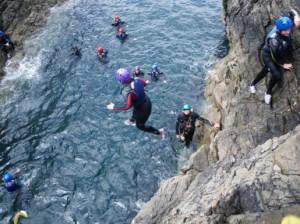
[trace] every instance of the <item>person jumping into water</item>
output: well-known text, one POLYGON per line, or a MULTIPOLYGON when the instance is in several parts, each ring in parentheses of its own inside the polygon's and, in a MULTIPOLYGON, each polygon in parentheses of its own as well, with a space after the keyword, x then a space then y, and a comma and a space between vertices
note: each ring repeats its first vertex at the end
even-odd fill
POLYGON ((152 104, 150 98, 146 94, 144 90, 144 86, 146 86, 147 82, 141 79, 134 80, 126 69, 117 69, 116 78, 123 86, 121 93, 124 97, 126 101, 126 105, 120 107, 116 107, 113 103, 108 104, 107 107, 108 110, 127 110, 133 107, 133 113, 130 122, 135 123, 137 128, 143 131, 151 133, 160 136, 164 140, 164 129, 157 129, 151 126, 147 126, 145 125, 151 113, 152 104))

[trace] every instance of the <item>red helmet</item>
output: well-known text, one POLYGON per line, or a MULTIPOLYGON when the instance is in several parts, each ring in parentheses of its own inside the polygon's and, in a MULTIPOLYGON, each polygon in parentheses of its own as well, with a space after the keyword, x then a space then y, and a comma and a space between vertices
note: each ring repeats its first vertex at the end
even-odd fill
POLYGON ((124 31, 122 27, 121 27, 119 28, 118 29, 119 34, 120 33, 124 31))
POLYGON ((99 54, 103 54, 105 50, 104 48, 100 47, 96 49, 97 53, 99 54))

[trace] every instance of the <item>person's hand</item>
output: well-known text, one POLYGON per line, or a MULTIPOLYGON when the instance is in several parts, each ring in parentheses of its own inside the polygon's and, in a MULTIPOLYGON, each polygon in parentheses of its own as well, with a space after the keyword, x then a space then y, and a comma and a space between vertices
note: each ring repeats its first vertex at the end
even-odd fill
POLYGON ((214 129, 216 130, 220 129, 220 124, 218 123, 214 123, 213 126, 214 129))
POLYGON ((176 138, 179 139, 180 139, 180 135, 176 135, 176 138))
POLYGON ((283 64, 282 67, 287 70, 291 70, 293 67, 293 65, 289 63, 290 64, 283 64))
POLYGON ((150 80, 145 80, 145 83, 148 85, 150 82, 150 80))
POLYGON ((294 18, 294 23, 296 27, 300 27, 300 17, 297 15, 295 15, 294 18))
POLYGON ((108 111, 109 110, 113 110, 114 108, 114 103, 109 103, 107 106, 108 111))
POLYGON ((10 45, 10 43, 8 42, 5 44, 8 48, 10 45))

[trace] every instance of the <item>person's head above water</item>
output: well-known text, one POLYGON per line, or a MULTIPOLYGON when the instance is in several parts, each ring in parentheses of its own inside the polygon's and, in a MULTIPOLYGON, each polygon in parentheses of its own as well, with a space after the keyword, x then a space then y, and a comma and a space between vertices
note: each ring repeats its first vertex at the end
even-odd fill
POLYGON ((276 23, 276 28, 279 33, 284 36, 288 36, 290 34, 292 27, 293 29, 294 24, 292 20, 288 17, 284 16, 285 17, 281 17, 277 19, 275 25, 276 23))
POLYGON ((7 173, 3 176, 3 180, 6 184, 7 183, 13 180, 13 178, 12 174, 8 173, 7 173))
POLYGON ((120 20, 120 16, 114 16, 114 21, 116 22, 120 20))
POLYGON ((156 63, 152 65, 152 69, 154 70, 158 69, 158 65, 156 63))
POLYGON ((97 48, 96 49, 97 53, 99 54, 103 54, 105 50, 103 47, 99 47, 97 48))
POLYGON ((132 80, 132 78, 130 74, 127 69, 121 68, 117 70, 116 73, 116 78, 120 83, 125 84, 129 84, 132 80))
POLYGON ((118 31, 120 33, 124 32, 124 30, 121 26, 120 28, 119 26, 118 31))
POLYGON ((135 70, 138 71, 140 71, 140 66, 135 66, 135 70))

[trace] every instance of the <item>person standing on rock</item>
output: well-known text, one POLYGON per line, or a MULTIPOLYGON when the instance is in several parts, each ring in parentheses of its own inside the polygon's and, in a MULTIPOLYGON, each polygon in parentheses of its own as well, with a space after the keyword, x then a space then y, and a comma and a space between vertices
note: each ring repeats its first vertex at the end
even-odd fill
POLYGON ((135 125, 139 129, 143 131, 151 133, 159 136, 164 140, 164 129, 157 129, 151 126, 145 125, 151 113, 152 105, 150 99, 146 94, 144 90, 144 86, 147 85, 147 82, 141 79, 133 79, 130 74, 126 69, 117 69, 116 78, 123 86, 121 93, 124 97, 126 101, 126 105, 120 107, 116 107, 113 103, 108 104, 107 107, 108 110, 127 110, 133 107, 133 112, 132 117, 128 120, 126 124, 135 125))
POLYGON ((289 58, 291 58, 291 32, 293 27, 300 25, 298 13, 294 10, 289 11, 289 16, 284 16, 277 19, 274 27, 271 31, 267 36, 264 45, 262 49, 262 57, 264 66, 253 81, 250 86, 250 90, 251 94, 255 94, 256 90, 255 85, 263 79, 269 71, 271 74, 271 78, 268 84, 267 90, 265 94, 265 103, 270 105, 272 97, 272 90, 275 85, 282 80, 283 74, 283 70, 291 70, 293 67, 290 62, 289 58))
POLYGON ((184 142, 186 147, 189 147, 191 142, 192 142, 195 129, 195 126, 196 120, 199 120, 206 124, 215 129, 219 129, 220 125, 217 123, 211 122, 207 119, 202 117, 198 114, 195 112, 193 112, 192 106, 188 104, 184 104, 182 109, 182 113, 179 114, 177 118, 176 127, 176 138, 182 142, 184 142))

